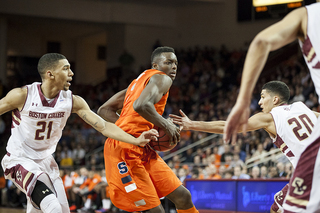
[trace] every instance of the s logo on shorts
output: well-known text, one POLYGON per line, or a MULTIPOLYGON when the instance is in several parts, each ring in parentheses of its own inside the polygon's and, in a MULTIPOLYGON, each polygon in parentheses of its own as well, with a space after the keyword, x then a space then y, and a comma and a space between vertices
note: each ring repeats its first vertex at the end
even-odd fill
POLYGON ((120 174, 124 174, 128 172, 128 167, 127 167, 125 162, 124 161, 119 163, 118 162, 118 167, 120 174))

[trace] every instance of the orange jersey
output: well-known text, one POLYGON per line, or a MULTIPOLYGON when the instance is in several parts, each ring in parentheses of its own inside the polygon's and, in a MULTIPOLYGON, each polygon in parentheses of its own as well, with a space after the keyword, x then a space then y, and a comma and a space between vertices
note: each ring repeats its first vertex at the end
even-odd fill
MULTIPOLYGON (((149 69, 140 74, 137 79, 133 80, 129 86, 127 90, 120 117, 115 124, 128 133, 136 137, 139 137, 141 133, 150 129, 155 125, 145 119, 141 116, 134 110, 133 105, 134 101, 139 97, 141 93, 148 83, 150 79, 153 75, 158 74, 166 75, 165 73, 154 69, 149 69)), ((167 92, 160 100, 159 102, 154 105, 157 112, 161 115, 163 114, 167 100, 169 92, 167 92)))
POLYGON ((91 181, 89 185, 88 186, 88 190, 91 191, 92 191, 95 186, 101 182, 101 176, 97 174, 94 174, 94 176, 91 181))

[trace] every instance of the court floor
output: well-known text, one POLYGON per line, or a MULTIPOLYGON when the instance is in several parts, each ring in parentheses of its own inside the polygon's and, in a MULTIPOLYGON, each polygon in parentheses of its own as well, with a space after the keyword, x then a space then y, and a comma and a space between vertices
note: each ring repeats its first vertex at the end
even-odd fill
POLYGON ((22 208, 18 209, 10 208, 0 207, 0 213, 23 213, 27 212, 23 209, 22 208))

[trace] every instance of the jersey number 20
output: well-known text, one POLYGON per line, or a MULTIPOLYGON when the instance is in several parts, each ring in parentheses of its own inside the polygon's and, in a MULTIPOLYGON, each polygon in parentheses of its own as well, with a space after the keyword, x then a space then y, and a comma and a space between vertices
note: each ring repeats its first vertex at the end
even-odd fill
POLYGON ((289 125, 293 124, 294 122, 296 125, 297 126, 293 128, 293 131, 297 138, 301 141, 307 138, 308 138, 308 136, 306 132, 304 132, 301 134, 300 135, 299 130, 301 130, 303 128, 302 125, 306 128, 309 134, 311 134, 312 130, 312 129, 314 125, 311 120, 306 114, 303 114, 297 117, 300 119, 294 118, 292 118, 288 120, 289 125))

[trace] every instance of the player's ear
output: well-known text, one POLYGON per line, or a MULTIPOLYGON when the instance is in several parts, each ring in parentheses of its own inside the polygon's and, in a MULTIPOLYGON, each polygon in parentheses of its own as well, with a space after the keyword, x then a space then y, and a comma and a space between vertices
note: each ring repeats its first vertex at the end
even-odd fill
POLYGON ((152 65, 152 69, 158 69, 158 64, 153 62, 152 65))
POLYGON ((47 70, 49 71, 46 71, 46 76, 51 79, 54 79, 54 76, 51 70, 47 70))
POLYGON ((273 104, 276 105, 280 103, 280 98, 278 96, 274 96, 273 99, 273 104))

